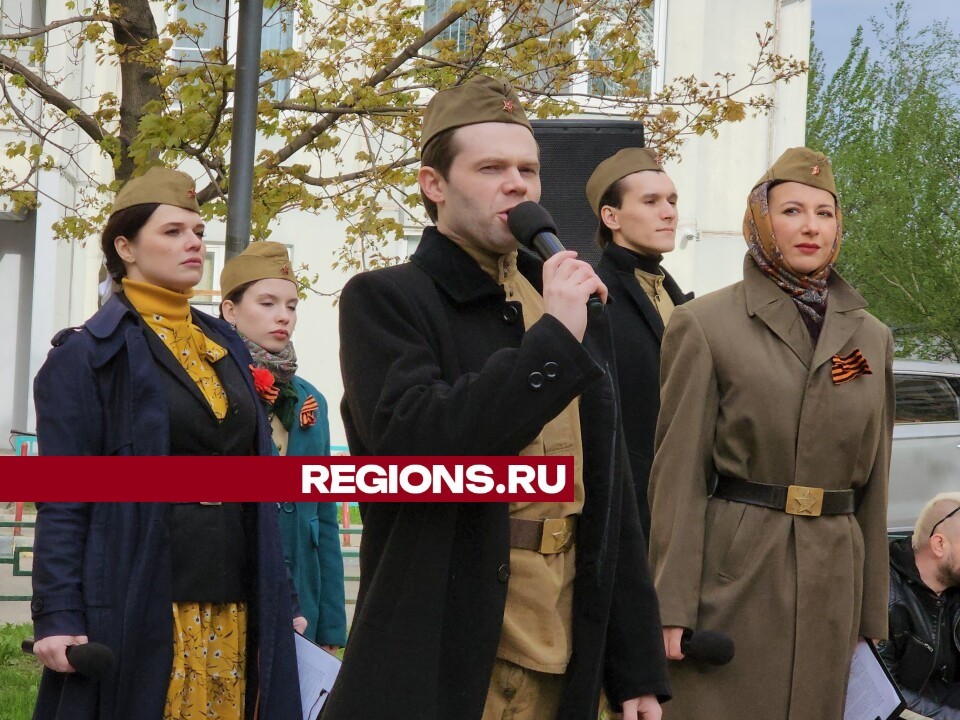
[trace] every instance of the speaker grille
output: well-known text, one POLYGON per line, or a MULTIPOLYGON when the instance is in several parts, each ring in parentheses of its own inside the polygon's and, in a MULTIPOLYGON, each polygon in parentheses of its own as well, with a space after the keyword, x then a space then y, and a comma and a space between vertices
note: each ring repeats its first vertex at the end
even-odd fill
POLYGON ((542 205, 550 212, 557 224, 560 238, 565 247, 577 251, 581 259, 595 265, 601 253, 595 242, 597 219, 586 200, 585 187, 591 173, 600 162, 625 147, 642 147, 644 143, 643 124, 637 121, 586 119, 560 119, 556 120, 535 120, 531 122, 541 153, 542 205))

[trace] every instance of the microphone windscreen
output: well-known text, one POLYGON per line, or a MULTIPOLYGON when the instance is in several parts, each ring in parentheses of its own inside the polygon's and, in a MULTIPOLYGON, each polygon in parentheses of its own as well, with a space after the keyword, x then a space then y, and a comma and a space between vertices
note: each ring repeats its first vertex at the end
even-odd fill
POLYGON ((87 677, 99 677, 111 670, 115 662, 114 654, 108 646, 98 643, 90 643, 69 646, 66 651, 67 659, 77 672, 87 677))
POLYGON ((549 212, 535 201, 525 201, 512 208, 508 213, 508 225, 511 232, 518 242, 529 247, 537 234, 544 231, 557 235, 557 226, 549 212))
POLYGON ((681 641, 681 650, 686 656, 711 665, 725 665, 733 659, 735 652, 735 646, 733 640, 728 636, 719 632, 703 630, 684 636, 681 641))

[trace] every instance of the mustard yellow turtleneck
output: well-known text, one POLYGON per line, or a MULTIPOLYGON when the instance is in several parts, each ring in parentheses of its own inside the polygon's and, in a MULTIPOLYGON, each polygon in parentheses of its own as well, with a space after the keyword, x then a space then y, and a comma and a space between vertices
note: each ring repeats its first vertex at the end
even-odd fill
POLYGON ((227 350, 208 338, 192 321, 189 299, 194 293, 178 293, 150 284, 124 278, 122 282, 125 294, 149 327, 156 333, 194 381, 208 402, 216 417, 222 420, 226 415, 229 401, 212 364, 227 356, 227 350))

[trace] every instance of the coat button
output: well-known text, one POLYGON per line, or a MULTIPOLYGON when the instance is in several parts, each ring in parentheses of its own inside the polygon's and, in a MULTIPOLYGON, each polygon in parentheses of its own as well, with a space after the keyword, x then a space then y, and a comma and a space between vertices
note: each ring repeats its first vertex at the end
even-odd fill
POLYGON ((498 568, 497 575, 498 580, 502 583, 506 583, 509 579, 510 575, 510 569, 508 564, 503 564, 498 568))
POLYGON ((43 600, 39 598, 33 598, 30 605, 32 613, 37 613, 41 612, 44 606, 43 600))
POLYGON ((543 366, 544 373, 548 379, 552 380, 556 378, 559 374, 560 368, 558 364, 554 362, 548 362, 543 366))
POLYGON ((528 378, 528 383, 530 388, 534 390, 538 390, 543 387, 544 381, 544 377, 542 373, 534 371, 530 374, 528 378))
POLYGON ((514 305, 509 304, 504 306, 502 313, 503 321, 509 324, 516 322, 519 316, 519 309, 514 305))

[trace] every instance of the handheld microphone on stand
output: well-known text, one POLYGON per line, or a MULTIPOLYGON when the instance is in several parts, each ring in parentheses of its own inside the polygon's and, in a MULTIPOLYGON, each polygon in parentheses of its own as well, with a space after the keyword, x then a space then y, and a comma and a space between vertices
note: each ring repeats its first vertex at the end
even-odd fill
MULTIPOLYGON (((115 656, 111 649, 103 644, 90 642, 83 644, 67 646, 66 655, 69 662, 79 674, 93 678, 98 678, 110 671, 115 663, 115 656)), ((21 650, 27 654, 33 654, 34 638, 25 638, 21 644, 21 650)))
MULTIPOLYGON (((536 202, 526 200, 508 211, 508 227, 518 242, 537 253, 545 261, 565 249, 557 236, 557 226, 548 211, 536 202)), ((592 293, 587 303, 589 317, 597 317, 603 310, 603 303, 598 294, 592 293)))

